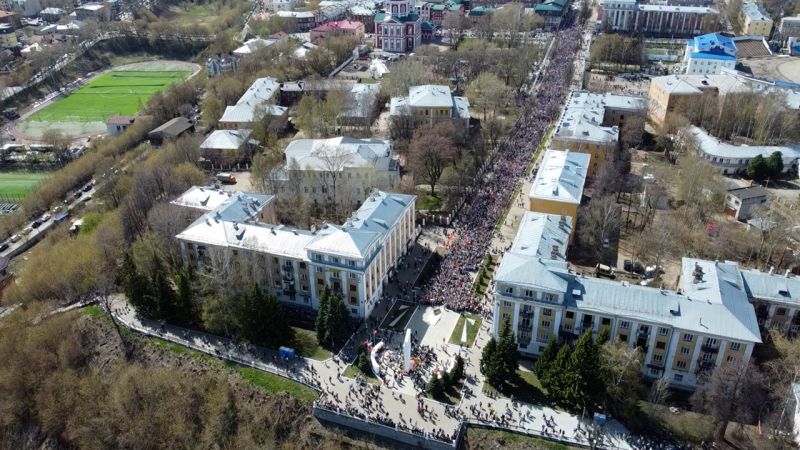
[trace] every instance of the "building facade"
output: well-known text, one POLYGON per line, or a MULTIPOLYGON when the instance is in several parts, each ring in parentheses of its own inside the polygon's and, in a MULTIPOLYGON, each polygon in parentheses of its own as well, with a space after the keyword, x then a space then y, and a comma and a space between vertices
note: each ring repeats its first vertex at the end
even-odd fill
POLYGON ((571 341, 587 331, 595 336, 604 328, 608 329, 612 341, 641 349, 644 356, 642 374, 651 379, 666 378, 673 387, 693 390, 714 368, 732 364, 747 364, 754 347, 761 339, 753 306, 749 303, 741 273, 735 263, 724 263, 684 258, 682 263, 681 293, 586 276, 570 270, 561 246, 569 232, 570 223, 557 217, 545 218, 527 212, 510 250, 504 256, 495 274, 495 285, 493 335, 498 336, 502 323, 508 321, 514 330, 519 352, 538 356, 550 340, 571 341))
POLYGON ((684 6, 653 4, 641 4, 633 0, 601 0, 602 18, 602 29, 609 31, 628 32, 656 36, 689 36, 717 31, 719 27, 719 11, 713 8, 702 6, 684 6))
POLYGON ((469 100, 465 97, 453 96, 448 86, 440 85, 423 85, 410 87, 408 97, 392 97, 390 101, 390 115, 394 132, 406 133, 421 125, 432 125, 441 121, 451 121, 456 128, 464 132, 468 130, 470 117, 469 106, 469 100))
POLYGON ((733 38, 717 33, 709 34, 698 36, 688 42, 685 52, 684 60, 685 74, 720 74, 723 68, 734 69, 736 64, 736 60, 737 48, 733 38))
POLYGON ((736 145, 720 141, 718 138, 711 136, 706 130, 692 125, 689 131, 689 139, 693 140, 699 156, 704 159, 712 166, 717 169, 724 175, 731 175, 743 173, 752 159, 759 155, 766 159, 775 152, 780 152, 783 160, 783 173, 788 173, 797 170, 800 157, 800 145, 758 146, 736 145))
POLYGON ((203 214, 177 236, 184 262, 217 271, 235 271, 245 274, 265 290, 274 294, 278 300, 294 306, 316 309, 325 287, 342 294, 352 318, 368 318, 383 294, 383 290, 400 257, 405 254, 416 236, 415 213, 415 196, 374 191, 343 225, 326 224, 319 229, 304 230, 275 224, 271 196, 243 193, 225 193, 215 189, 194 187, 175 200, 173 204, 193 208, 203 214))
POLYGON ((749 297, 754 305, 759 324, 765 329, 776 329, 795 337, 800 329, 800 279, 791 275, 789 271, 782 275, 750 269, 742 271, 746 289, 749 297))
POLYGON ((586 153, 554 150, 547 149, 543 156, 528 196, 528 211, 568 217, 574 228, 577 218, 577 210, 582 198, 590 160, 590 155, 586 153))
POLYGON ((572 91, 565 106, 552 137, 551 145, 553 149, 574 151, 592 155, 588 170, 588 176, 594 176, 605 161, 612 159, 623 140, 636 145, 644 130, 644 117, 647 107, 647 102, 644 98, 638 97, 591 93, 587 91, 572 91))
POLYGON ((763 6, 752 1, 746 1, 741 4, 741 8, 739 14, 739 21, 742 28, 742 34, 747 35, 757 35, 769 38, 773 26, 773 22, 769 15, 763 6))
POLYGON ((301 192, 316 205, 334 202, 338 205, 357 206, 367 198, 374 189, 383 190, 390 189, 399 178, 399 163, 393 152, 391 141, 378 139, 361 139, 345 137, 337 137, 328 139, 301 139, 293 141, 284 149, 285 166, 271 174, 269 180, 273 193, 301 192))
POLYGON ((213 77, 225 73, 231 73, 236 71, 238 65, 238 61, 236 57, 232 55, 228 55, 218 54, 219 55, 214 55, 208 58, 206 62, 206 69, 208 77, 213 77))
POLYGON ((768 200, 766 189, 758 185, 752 186, 733 189, 729 189, 726 194, 726 214, 738 221, 745 221, 751 218, 755 209, 759 207, 766 206, 768 200))
POLYGON ((800 15, 796 16, 791 16, 783 17, 780 22, 778 29, 778 31, 782 40, 785 40, 791 37, 795 37, 796 38, 800 37, 800 15))
POLYGON ((310 39, 312 43, 319 45, 327 39, 331 37, 340 36, 352 36, 360 41, 364 36, 365 28, 364 24, 358 21, 343 20, 341 21, 334 21, 323 24, 311 30, 310 35, 310 39))
POLYGON ((280 87, 276 79, 269 77, 256 79, 253 83, 234 105, 226 107, 224 112, 218 123, 219 128, 228 130, 249 129, 257 122, 268 116, 278 118, 287 116, 288 108, 275 105, 280 87))
POLYGON ((411 52, 422 44, 422 19, 416 10, 415 3, 411 0, 389 0, 385 3, 384 10, 375 15, 375 48, 390 52, 396 52, 400 53, 411 52))

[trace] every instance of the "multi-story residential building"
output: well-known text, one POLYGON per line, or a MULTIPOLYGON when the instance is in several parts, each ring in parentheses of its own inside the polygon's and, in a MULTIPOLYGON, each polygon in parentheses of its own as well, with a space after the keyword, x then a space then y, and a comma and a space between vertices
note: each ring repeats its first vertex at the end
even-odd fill
POLYGON ((588 171, 590 156, 586 153, 554 150, 548 149, 543 156, 529 193, 528 206, 529 211, 569 217, 572 225, 576 224, 577 214, 577 209, 580 204, 588 171))
POLYGON ((719 22, 719 11, 710 7, 700 6, 683 6, 652 4, 641 4, 634 0, 601 0, 600 4, 602 9, 602 29, 610 31, 627 32, 658 36, 688 36, 717 31, 719 22))
POLYGON ((726 194, 726 214, 738 221, 745 221, 751 218, 753 211, 759 207, 766 206, 768 199, 766 189, 759 185, 752 185, 754 186, 742 187, 728 190, 726 194))
POLYGON ((176 236, 185 262, 219 271, 227 270, 241 272, 285 303, 316 309, 322 292, 326 287, 342 294, 351 316, 363 319, 369 317, 400 257, 406 253, 416 234, 415 217, 415 196, 377 191, 372 192, 357 211, 342 225, 327 224, 318 229, 305 230, 276 224, 272 207, 273 197, 246 193, 224 193, 215 189, 194 187, 175 200, 174 204, 193 208, 203 213, 197 220, 176 236))
POLYGON ((800 145, 795 144, 789 145, 764 146, 750 145, 736 145, 724 142, 712 136, 706 130, 692 125, 689 131, 689 136, 693 140, 699 156, 706 160, 709 164, 717 169, 724 175, 731 175, 744 172, 752 159, 759 155, 766 158, 776 152, 780 152, 783 160, 783 173, 794 172, 798 167, 798 159, 800 159, 800 145))
POLYGON ((733 38, 717 33, 712 33, 704 35, 698 36, 688 41, 684 58, 685 74, 719 74, 723 68, 734 69, 736 64, 736 60, 737 48, 733 38))
POLYGON ((752 269, 741 271, 745 284, 746 291, 754 306, 759 324, 766 329, 776 329, 795 336, 800 330, 800 279, 790 275, 789 270, 783 275, 779 275, 772 272, 763 272, 752 269))
POLYGON ((231 55, 218 54, 212 56, 207 59, 206 64, 207 75, 210 77, 214 77, 220 74, 227 73, 231 73, 236 71, 239 62, 235 56, 231 55))
POLYGON ((269 180, 274 193, 301 192, 316 204, 327 204, 335 201, 337 205, 358 206, 374 189, 383 190, 391 188, 399 177, 399 163, 393 152, 391 141, 376 139, 360 139, 345 137, 326 139, 303 139, 292 141, 286 148, 284 152, 286 163, 284 167, 271 174, 269 180))
POLYGON ((389 52, 411 52, 422 44, 422 19, 416 10, 414 0, 388 0, 384 7, 384 11, 375 14, 375 47, 389 52))
POLYGON ((572 91, 552 137, 551 147, 560 150, 566 149, 590 154, 589 176, 595 175, 604 162, 611 159, 620 146, 620 141, 627 141, 634 145, 637 140, 632 138, 642 135, 644 128, 644 118, 647 102, 644 98, 638 97, 593 93, 586 91, 572 91))
POLYGON ((525 215, 511 250, 504 255, 495 275, 494 317, 493 334, 497 336, 504 321, 511 323, 521 353, 539 355, 550 340, 569 341, 588 331, 596 335, 603 328, 607 328, 613 341, 640 348, 644 356, 643 375, 652 379, 664 377, 675 387, 692 389, 704 380, 702 375, 717 367, 748 362, 756 343, 761 342, 755 311, 746 294, 742 275, 735 263, 725 263, 683 258, 680 292, 635 285, 626 282, 590 277, 570 270, 562 249, 569 234, 569 220, 525 215))
POLYGON ((110 20, 111 16, 111 11, 108 5, 101 3, 87 3, 75 8, 76 20, 83 22, 91 21, 100 22, 105 22, 110 20))
POLYGON ((800 15, 795 16, 782 17, 777 31, 779 32, 780 38, 784 41, 791 37, 795 37, 796 38, 800 37, 800 15))
POLYGON ((232 130, 250 128, 257 122, 267 116, 276 117, 286 117, 289 108, 275 105, 280 86, 276 79, 269 77, 256 79, 234 106, 227 106, 218 123, 220 128, 232 130))
POLYGON ((280 17, 284 20, 292 24, 293 28, 299 32, 308 32, 319 24, 321 20, 320 21, 319 11, 297 11, 281 10, 276 13, 276 16, 280 17))
POLYGON ((649 87, 647 119, 653 126, 657 128, 663 125, 670 114, 675 113, 681 113, 681 107, 695 98, 702 95, 712 95, 717 96, 720 102, 724 102, 728 94, 755 92, 766 94, 779 94, 785 98, 787 106, 794 110, 800 110, 800 90, 797 86, 790 83, 773 81, 755 77, 729 69, 722 69, 719 75, 671 75, 653 78, 649 87))
POLYGON ((742 34, 747 35, 757 35, 769 38, 773 26, 773 22, 769 15, 762 5, 758 4, 753 1, 746 1, 741 4, 739 15, 739 21, 742 28, 742 34))
POLYGON ((310 35, 310 39, 312 43, 319 45, 327 39, 336 36, 352 36, 360 41, 364 35, 365 28, 364 24, 358 21, 343 20, 341 21, 334 21, 325 23, 311 30, 310 35))
POLYGON ((543 19, 545 29, 555 29, 559 27, 564 16, 568 9, 569 2, 566 0, 545 0, 534 5, 534 13, 543 19))
POLYGON ((450 120, 459 129, 465 132, 468 128, 470 119, 469 102, 466 97, 453 96, 449 87, 441 85, 423 85, 409 87, 409 97, 392 97, 390 101, 390 115, 394 129, 408 131, 421 124, 432 125, 440 121, 450 120))

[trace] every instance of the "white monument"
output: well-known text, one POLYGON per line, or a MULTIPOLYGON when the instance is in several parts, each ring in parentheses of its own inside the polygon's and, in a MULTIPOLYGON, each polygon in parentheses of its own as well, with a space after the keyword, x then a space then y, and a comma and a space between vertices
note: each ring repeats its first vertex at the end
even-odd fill
POLYGON ((406 332, 403 345, 404 367, 404 371, 409 371, 411 364, 411 330, 406 328, 406 332))

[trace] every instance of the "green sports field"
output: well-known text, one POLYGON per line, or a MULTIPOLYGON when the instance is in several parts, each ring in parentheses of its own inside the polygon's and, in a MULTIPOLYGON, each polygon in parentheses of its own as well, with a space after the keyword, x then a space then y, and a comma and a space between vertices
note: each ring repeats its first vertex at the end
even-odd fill
POLYGON ((102 75, 43 109, 28 117, 26 121, 43 122, 104 122, 113 115, 135 115, 155 93, 165 90, 169 85, 190 75, 191 71, 139 71, 115 70, 102 75))
POLYGON ((20 200, 36 187, 39 183, 50 175, 48 172, 4 172, 0 174, 0 201, 16 200, 20 200))

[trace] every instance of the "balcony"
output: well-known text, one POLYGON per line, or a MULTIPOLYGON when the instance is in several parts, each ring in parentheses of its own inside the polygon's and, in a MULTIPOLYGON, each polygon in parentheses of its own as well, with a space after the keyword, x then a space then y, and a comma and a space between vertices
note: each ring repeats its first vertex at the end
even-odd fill
POLYGON ((701 346, 701 350, 706 353, 718 353, 719 351, 719 346, 715 345, 704 344, 701 346))
POLYGON ((707 371, 713 369, 715 365, 714 361, 708 361, 698 360, 697 372, 707 371))
POLYGON ((649 369, 654 369, 662 371, 664 370, 664 367, 662 363, 652 362, 647 364, 646 363, 646 367, 651 368, 649 369))

